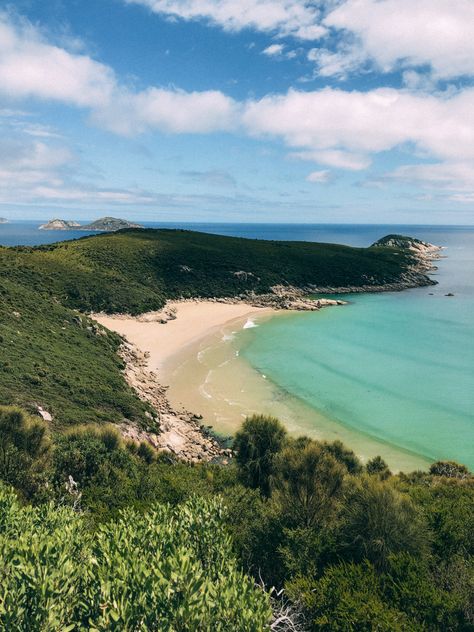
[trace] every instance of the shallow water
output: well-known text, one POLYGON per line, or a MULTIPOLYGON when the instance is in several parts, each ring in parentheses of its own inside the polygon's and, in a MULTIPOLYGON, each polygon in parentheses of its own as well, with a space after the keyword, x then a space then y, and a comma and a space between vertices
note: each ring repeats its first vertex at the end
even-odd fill
POLYGON ((474 233, 473 229, 433 231, 426 229, 420 236, 447 247, 436 277, 440 285, 397 293, 351 295, 349 306, 270 320, 255 330, 240 333, 241 354, 253 367, 309 406, 349 428, 432 459, 454 459, 474 467, 474 233), (449 292, 454 293, 453 297, 444 296, 449 292))

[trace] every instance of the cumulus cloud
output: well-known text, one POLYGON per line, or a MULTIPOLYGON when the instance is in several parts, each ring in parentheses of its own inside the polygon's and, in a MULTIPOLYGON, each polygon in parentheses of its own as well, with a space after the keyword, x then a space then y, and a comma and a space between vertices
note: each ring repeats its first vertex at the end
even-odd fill
POLYGON ((74 54, 44 41, 38 31, 27 23, 12 23, 5 15, 0 14, 0 89, 2 93, 17 98, 33 97, 59 101, 85 107, 100 107, 109 101, 115 86, 114 72, 108 67, 84 55, 74 54))
POLYGON ((238 106, 234 100, 219 91, 186 92, 178 89, 149 88, 139 93, 133 93, 123 90, 118 91, 115 99, 105 106, 94 111, 93 120, 102 127, 119 134, 130 135, 144 132, 148 130, 158 130, 170 133, 209 133, 219 131, 230 130, 237 124, 238 106))
POLYGON ((315 40, 325 35, 328 30, 320 24, 320 12, 314 2, 306 0, 124 0, 130 4, 137 4, 145 6, 154 12, 165 16, 187 20, 203 20, 211 24, 216 25, 228 31, 239 31, 250 28, 263 32, 275 33, 280 36, 292 36, 304 40, 315 40))
POLYGON ((30 97, 61 102, 89 109, 92 113, 93 120, 109 130, 124 134, 131 134, 153 129, 174 133, 205 133, 233 128, 236 105, 232 99, 218 91, 188 92, 180 90, 151 87, 142 91, 136 92, 120 84, 111 68, 84 55, 71 52, 46 42, 38 31, 27 23, 14 23, 4 14, 0 14, 0 94, 11 99, 20 99, 30 97))
POLYGON ((350 92, 327 88, 316 92, 306 92, 291 90, 286 95, 273 95, 248 103, 242 119, 250 133, 281 138, 289 147, 299 148, 306 153, 302 157, 318 156, 319 152, 328 165, 352 156, 363 165, 370 155, 404 145, 413 145, 420 151, 445 159, 465 157, 474 160, 474 127, 471 114, 474 107, 474 88, 449 97, 432 96, 393 89, 377 89, 366 92, 354 91, 350 92))
POLYGON ((387 0, 346 0, 326 15, 323 24, 340 35, 350 35, 352 44, 348 46, 344 37, 335 58, 325 54, 314 60, 321 65, 321 70, 327 74, 333 69, 335 74, 339 74, 341 66, 355 67, 357 59, 361 63, 364 58, 373 60, 382 71, 389 71, 399 66, 406 67, 429 66, 437 78, 450 78, 474 74, 474 3, 469 0, 387 0))

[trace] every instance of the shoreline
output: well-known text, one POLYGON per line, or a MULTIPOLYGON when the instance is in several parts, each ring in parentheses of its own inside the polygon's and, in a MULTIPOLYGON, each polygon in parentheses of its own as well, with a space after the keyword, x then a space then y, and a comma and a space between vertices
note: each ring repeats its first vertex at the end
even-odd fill
POLYGON ((249 304, 234 304, 193 300, 187 300, 167 304, 161 312, 151 312, 140 316, 92 314, 92 318, 101 325, 121 335, 125 339, 119 354, 125 362, 124 377, 140 398, 150 403, 158 415, 160 432, 145 430, 130 422, 119 425, 122 435, 137 442, 146 441, 159 450, 164 450, 177 457, 191 462, 224 460, 231 457, 231 451, 223 446, 223 442, 203 423, 201 415, 191 412, 188 407, 172 405, 168 396, 168 389, 161 374, 164 364, 227 323, 248 318, 252 315, 269 315, 277 312, 269 308, 258 308, 249 304))
POLYGON ((342 440, 364 460, 381 453, 393 470, 419 469, 428 465, 429 459, 347 427, 336 420, 332 420, 282 390, 240 358, 231 341, 236 331, 255 326, 253 320, 291 314, 290 310, 260 307, 241 302, 187 300, 168 304, 163 311, 145 314, 137 317, 92 315, 100 324, 124 336, 127 341, 123 357, 127 366, 125 376, 129 384, 159 412, 161 431, 157 436, 135 428, 123 427, 122 432, 131 439, 148 441, 158 448, 167 450, 179 457, 195 461, 230 457, 230 451, 223 449, 219 440, 210 434, 209 429, 223 436, 232 434, 246 414, 263 413, 279 416, 291 434, 305 434, 317 439, 342 440))

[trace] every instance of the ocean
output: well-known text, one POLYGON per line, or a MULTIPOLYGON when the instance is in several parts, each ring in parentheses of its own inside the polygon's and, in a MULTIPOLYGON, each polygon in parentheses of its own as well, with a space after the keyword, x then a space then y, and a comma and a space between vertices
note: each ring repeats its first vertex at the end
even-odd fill
MULTIPOLYGON (((268 319, 232 334, 232 347, 253 370, 272 385, 273 400, 301 405, 301 409, 314 411, 314 425, 322 424, 335 431, 325 435, 359 438, 359 446, 365 441, 387 447, 386 453, 404 452, 426 461, 452 459, 474 467, 474 227, 444 226, 215 224, 152 223, 150 227, 187 228, 220 234, 254 238, 330 242, 365 247, 384 235, 395 232, 420 238, 443 247, 443 256, 433 277, 439 285, 393 293, 367 294, 344 296, 350 302, 347 306, 325 309, 315 313, 296 313, 268 319)), ((47 232, 37 230, 38 223, 23 222, 0 225, 0 244, 7 245, 51 243, 59 239, 84 237, 83 231, 47 232)))

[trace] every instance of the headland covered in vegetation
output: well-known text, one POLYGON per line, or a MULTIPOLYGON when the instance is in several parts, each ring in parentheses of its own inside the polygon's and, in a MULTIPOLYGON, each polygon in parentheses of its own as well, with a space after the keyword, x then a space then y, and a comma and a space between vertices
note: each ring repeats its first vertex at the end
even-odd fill
POLYGON ((277 419, 256 415, 244 421, 231 450, 219 444, 190 412, 171 410, 159 378, 150 382, 147 356, 92 318, 91 313, 139 315, 155 311, 169 326, 175 315, 169 301, 199 299, 218 301, 244 315, 248 309, 318 309, 326 303, 306 298, 309 293, 400 289, 433 283, 427 275, 435 249, 399 235, 366 249, 324 244, 258 241, 171 230, 128 230, 41 247, 0 248, 0 480, 0 562, 0 628, 19 630, 473 630, 474 479, 466 468, 455 463, 435 462, 428 471, 393 475, 380 456, 362 464, 352 451, 340 443, 290 437, 277 419), (191 453, 177 444, 170 418, 180 421, 178 436, 192 435, 200 449, 191 453))

